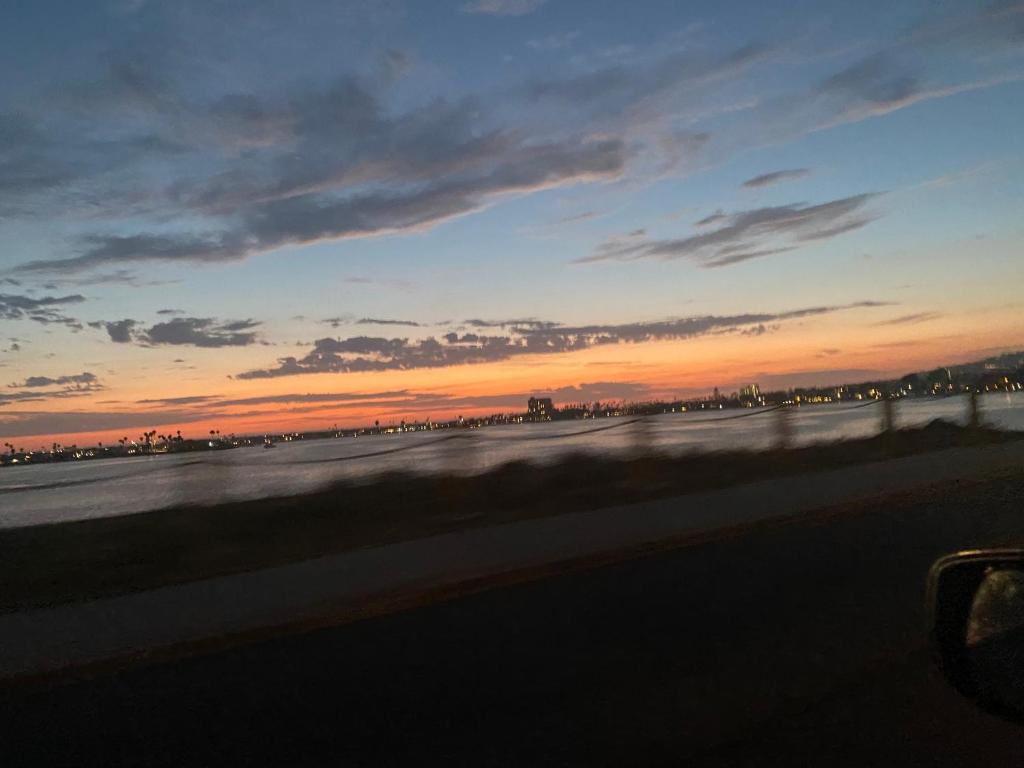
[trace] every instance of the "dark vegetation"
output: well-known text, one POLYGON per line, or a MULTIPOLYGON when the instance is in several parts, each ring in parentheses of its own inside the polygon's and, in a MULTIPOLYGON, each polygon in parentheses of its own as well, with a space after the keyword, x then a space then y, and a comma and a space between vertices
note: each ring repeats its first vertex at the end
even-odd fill
POLYGON ((579 454, 547 467, 517 462, 474 476, 390 474, 359 483, 344 482, 311 494, 201 507, 174 508, 138 514, 0 531, 0 613, 128 592, 299 561, 342 551, 418 538, 451 531, 672 496, 770 478, 836 468, 947 448, 1000 443, 1024 438, 1024 433, 964 428, 938 420, 923 428, 902 430, 869 438, 808 447, 757 452, 694 453, 681 456, 641 455, 626 459, 579 454))

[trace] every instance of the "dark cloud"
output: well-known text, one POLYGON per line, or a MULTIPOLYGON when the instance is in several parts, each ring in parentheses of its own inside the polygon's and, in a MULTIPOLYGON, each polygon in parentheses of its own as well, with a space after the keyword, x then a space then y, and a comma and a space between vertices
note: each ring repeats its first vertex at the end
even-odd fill
POLYGON ((519 16, 531 13, 545 4, 548 0, 472 0, 461 7, 463 12, 473 14, 482 14, 498 16, 519 16))
POLYGON ((161 315, 183 315, 185 311, 178 309, 166 308, 164 309, 157 310, 156 314, 161 315))
POLYGON ((81 323, 77 320, 67 316, 60 311, 64 306, 71 304, 77 304, 85 301, 85 297, 79 294, 60 296, 47 296, 36 298, 24 295, 6 294, 0 294, 0 319, 7 320, 20 320, 27 319, 44 325, 57 324, 64 325, 76 331, 82 329, 81 323))
POLYGON ((944 97, 979 88, 992 83, 987 81, 965 82, 943 85, 929 82, 920 75, 907 69, 897 56, 887 53, 878 53, 867 57, 823 80, 811 98, 825 104, 827 116, 816 128, 824 128, 886 114, 925 100, 944 97))
POLYGON ((90 327, 106 330, 111 340, 116 343, 128 343, 132 341, 132 335, 134 328, 138 325, 137 321, 130 319, 125 319, 117 321, 98 321, 89 323, 90 327))
POLYGON ((727 216, 723 211, 719 210, 695 222, 694 226, 699 227, 703 227, 723 221, 727 216))
POLYGON ((333 328, 337 328, 343 325, 348 325, 353 324, 354 316, 349 314, 346 314, 324 319, 319 322, 329 325, 333 328))
POLYGON ((89 323, 90 327, 106 329, 112 341, 116 343, 134 343, 146 346, 181 345, 209 348, 237 346, 247 346, 258 342, 258 336, 255 330, 262 324, 255 320, 222 321, 212 318, 175 317, 170 320, 157 323, 147 328, 143 327, 138 321, 130 319, 115 321, 89 323))
POLYGON ((253 329, 259 326, 259 322, 249 320, 222 322, 209 318, 177 317, 171 320, 155 324, 136 335, 136 341, 151 345, 184 345, 200 347, 212 347, 247 346, 257 342, 257 334, 253 329))
POLYGON ((57 377, 37 376, 33 376, 26 378, 23 382, 10 384, 11 388, 35 388, 57 386, 75 385, 78 384, 83 385, 94 384, 98 382, 97 376, 89 372, 84 372, 79 374, 66 375, 57 377))
MULTIPOLYGON (((40 260, 19 266, 21 272, 76 270, 127 262, 154 261, 205 262, 231 261, 283 245, 422 229, 478 209, 496 196, 524 193, 573 182, 616 178, 625 167, 625 144, 619 139, 582 140, 578 138, 557 143, 491 147, 484 155, 470 159, 460 155, 449 159, 450 167, 436 170, 435 180, 404 191, 359 193, 345 196, 316 193, 288 196, 300 182, 293 178, 280 193, 258 192, 262 196, 279 197, 266 202, 253 202, 245 206, 241 224, 237 228, 201 235, 120 235, 87 237, 78 255, 65 259, 40 260)), ((303 182, 301 186, 339 185, 340 181, 321 180, 303 182)))
POLYGON ((576 260, 581 263, 611 260, 630 261, 645 259, 669 260, 687 257, 706 268, 719 267, 790 250, 806 242, 823 240, 865 226, 878 216, 865 210, 867 203, 876 198, 877 194, 862 194, 815 205, 797 204, 761 208, 709 217, 719 227, 683 238, 654 240, 645 238, 613 239, 600 246, 593 255, 576 260))
MULTIPOLYGON (((748 108, 731 81, 752 67, 785 61, 781 47, 754 42, 728 51, 717 44, 659 46, 618 56, 613 65, 574 62, 567 75, 549 71, 532 82, 463 98, 395 99, 389 83, 409 66, 408 54, 386 50, 378 67, 386 74, 289 83, 288 89, 260 84, 257 92, 244 91, 244 78, 214 78, 198 87, 194 75, 205 67, 220 73, 224 63, 205 50, 199 60, 162 52, 187 49, 200 34, 186 26, 159 36, 161 45, 134 44, 104 55, 102 75, 62 83, 0 116, 0 215, 13 212, 39 218, 86 212, 90 223, 120 218, 118 226, 89 224, 91 234, 73 241, 67 250, 21 266, 22 271, 62 272, 149 262, 195 263, 226 262, 291 244, 419 231, 480 209, 504 197, 583 182, 611 181, 630 171, 638 178, 658 177, 695 157, 715 162, 755 145, 785 140, 810 131, 1020 75, 999 60, 986 69, 991 79, 951 84, 943 76, 956 68, 935 67, 929 81, 926 56, 938 57, 943 41, 995 53, 1020 44, 1022 16, 1018 3, 1003 3, 963 12, 929 14, 929 21, 901 36, 881 34, 868 55, 808 88, 773 73, 743 87, 767 85, 771 90, 748 108), (128 219, 145 222, 128 235, 122 222, 128 219), (742 119, 719 119, 738 110, 746 112, 742 119)), ((461 7, 468 12, 513 16, 539 8, 540 0, 472 0, 461 7)), ((330 15, 309 22, 325 28, 345 15, 333 6, 330 15)), ((129 282, 132 278, 117 269, 97 282, 129 282)), ((538 47, 556 47, 569 37, 536 38, 538 47)), ((264 27, 272 26, 272 11, 254 12, 264 27)), ((753 253, 778 246, 745 247, 753 253)))
POLYGON ((374 325, 397 326, 420 327, 422 324, 414 321, 391 319, 361 318, 355 321, 355 325, 374 325))
POLYGON ((681 90, 691 90, 735 75, 773 54, 775 49, 767 45, 751 43, 735 49, 725 55, 711 58, 686 51, 673 53, 658 59, 653 64, 633 68, 620 64, 584 72, 565 78, 552 77, 534 82, 528 90, 535 100, 550 99, 579 108, 613 104, 627 107, 652 98, 665 97, 681 90))
POLYGON ((78 374, 55 377, 39 376, 32 376, 21 382, 11 383, 10 387, 13 391, 0 392, 0 407, 14 403, 47 401, 85 396, 106 389, 96 376, 88 372, 78 374))
POLYGON ((433 337, 416 340, 362 336, 343 339, 324 338, 316 341, 313 350, 303 358, 287 357, 279 359, 275 368, 246 371, 237 375, 238 379, 260 379, 311 373, 341 373, 445 367, 466 364, 499 362, 520 356, 550 354, 579 351, 602 345, 691 338, 710 334, 738 332, 764 333, 766 324, 828 314, 848 309, 884 306, 879 302, 866 301, 847 305, 812 307, 778 313, 755 313, 727 316, 701 316, 652 322, 615 325, 564 326, 548 324, 528 326, 511 326, 505 335, 464 334, 451 333, 439 340, 433 337))
POLYGON ((809 175, 810 171, 805 168, 799 168, 795 169, 789 169, 772 172, 753 177, 744 181, 742 186, 746 188, 759 188, 773 185, 781 182, 805 177, 809 175))
POLYGON ((838 95, 882 106, 903 101, 921 89, 917 79, 900 72, 892 61, 881 55, 872 55, 825 79, 818 89, 823 93, 829 95, 838 95))

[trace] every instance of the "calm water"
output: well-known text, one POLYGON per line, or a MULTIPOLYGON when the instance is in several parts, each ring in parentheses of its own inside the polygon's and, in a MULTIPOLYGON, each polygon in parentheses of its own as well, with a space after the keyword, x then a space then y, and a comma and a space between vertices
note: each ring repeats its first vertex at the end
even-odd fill
MULTIPOLYGON (((573 451, 610 453, 630 451, 641 442, 666 452, 769 447, 774 439, 777 413, 731 419, 738 411, 706 412, 653 416, 637 424, 625 424, 629 418, 493 427, 471 432, 436 432, 285 443, 270 451, 257 447, 218 452, 90 461, 0 469, 0 527, 12 527, 145 511, 181 504, 213 504, 221 501, 287 495, 312 490, 339 479, 369 476, 393 470, 428 473, 441 471, 478 472, 518 458, 545 464, 573 451), (413 445, 418 448, 389 455, 343 459, 413 445), (572 434, 615 424, 623 426, 585 435, 572 434)), ((794 442, 804 444, 871 435, 879 430, 882 410, 880 405, 852 409, 847 405, 803 407, 790 415, 794 442)), ((921 425, 939 417, 962 423, 966 420, 966 397, 900 402, 897 412, 899 426, 921 425)), ((982 398, 983 418, 991 425, 1024 431, 1024 393, 986 395, 982 398)))

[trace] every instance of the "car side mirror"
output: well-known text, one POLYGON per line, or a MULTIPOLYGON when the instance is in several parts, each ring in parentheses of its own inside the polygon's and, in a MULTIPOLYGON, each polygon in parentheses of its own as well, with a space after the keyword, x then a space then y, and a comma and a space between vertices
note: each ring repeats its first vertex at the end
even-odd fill
POLYGON ((927 600, 932 651, 936 662, 950 683, 961 693, 975 700, 983 709, 1024 723, 1024 550, 986 550, 961 552, 941 558, 932 567, 929 574, 927 600))

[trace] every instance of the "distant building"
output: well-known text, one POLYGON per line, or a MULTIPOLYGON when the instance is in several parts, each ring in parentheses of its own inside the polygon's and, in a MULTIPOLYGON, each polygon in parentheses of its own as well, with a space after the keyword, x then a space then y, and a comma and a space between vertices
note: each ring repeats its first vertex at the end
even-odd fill
POLYGON ((537 398, 531 397, 528 401, 528 413, 531 419, 535 421, 547 421, 553 418, 555 411, 551 398, 537 398))
POLYGON ((753 407, 764 404, 764 399, 761 395, 760 389, 758 384, 754 383, 740 389, 738 399, 742 405, 749 407, 753 407))
POLYGON ((748 398, 756 400, 760 397, 759 385, 755 383, 742 388, 741 389, 739 394, 741 398, 748 398))

